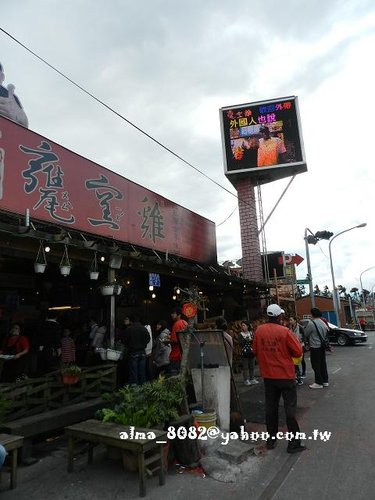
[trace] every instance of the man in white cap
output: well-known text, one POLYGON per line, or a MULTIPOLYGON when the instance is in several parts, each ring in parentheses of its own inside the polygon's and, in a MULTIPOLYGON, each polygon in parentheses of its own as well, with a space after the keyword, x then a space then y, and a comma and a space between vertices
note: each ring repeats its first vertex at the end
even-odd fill
POLYGON ((295 435, 300 432, 299 426, 295 416, 297 405, 297 396, 295 376, 295 368, 291 357, 302 357, 302 348, 300 343, 289 329, 281 325, 281 316, 285 311, 276 304, 272 304, 267 307, 268 322, 257 327, 253 344, 253 351, 257 358, 261 375, 264 380, 265 398, 266 425, 269 436, 267 440, 267 449, 272 449, 277 445, 278 419, 278 412, 280 397, 283 397, 287 427, 293 438, 288 442, 287 453, 303 452, 306 448, 295 435))

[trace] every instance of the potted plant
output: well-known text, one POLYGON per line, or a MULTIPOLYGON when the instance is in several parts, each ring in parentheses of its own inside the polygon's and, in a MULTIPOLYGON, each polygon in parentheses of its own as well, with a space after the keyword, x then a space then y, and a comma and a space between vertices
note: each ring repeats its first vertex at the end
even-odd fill
POLYGON ((44 273, 45 269, 46 269, 47 263, 46 259, 45 252, 42 242, 40 240, 39 247, 36 258, 34 262, 34 269, 35 273, 44 273))
POLYGON ((92 280, 97 280, 99 276, 99 272, 97 260, 97 254, 95 251, 94 256, 93 261, 92 261, 89 272, 90 278, 92 280))
POLYGON ((109 421, 132 426, 144 428, 163 427, 170 421, 177 420, 180 414, 180 409, 184 400, 185 396, 184 388, 181 381, 171 384, 167 384, 165 378, 161 376, 158 379, 141 385, 126 385, 114 394, 116 403, 113 408, 104 408, 97 413, 97 417, 105 422, 109 421))
MULTIPOLYGON (((142 428, 154 428, 163 429, 170 422, 177 420, 182 412, 183 402, 185 399, 185 392, 183 384, 180 378, 171 384, 161 375, 158 379, 141 385, 128 385, 113 394, 111 401, 116 403, 110 408, 103 408, 96 413, 96 417, 104 422, 115 422, 123 425, 127 425, 142 428)), ((122 454, 124 469, 137 470, 137 459, 131 452, 122 454)), ((164 447, 164 465, 167 470, 168 458, 169 442, 164 447)))
POLYGON ((61 372, 62 374, 63 379, 63 383, 69 385, 76 384, 80 379, 82 370, 79 366, 74 364, 70 364, 62 368, 61 372))
POLYGON ((64 250, 61 261, 60 262, 60 273, 65 277, 69 275, 71 270, 71 265, 68 253, 67 247, 68 246, 64 245, 64 250))
POLYGON ((109 360, 113 361, 117 361, 122 358, 124 349, 124 346, 121 341, 116 341, 116 342, 109 344, 111 345, 107 348, 106 355, 106 359, 109 360))
POLYGON ((122 286, 115 282, 110 282, 101 286, 100 288, 102 295, 107 296, 116 295, 120 295, 120 294, 122 290, 122 286))

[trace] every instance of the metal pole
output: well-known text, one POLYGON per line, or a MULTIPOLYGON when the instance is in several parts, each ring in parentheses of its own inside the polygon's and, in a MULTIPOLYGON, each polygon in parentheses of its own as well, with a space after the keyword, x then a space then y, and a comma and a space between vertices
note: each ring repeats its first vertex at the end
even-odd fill
MULTIPOLYGON (((333 293, 333 297, 334 307, 337 318, 337 326, 340 327, 341 323, 339 314, 339 310, 337 302, 337 291, 336 287, 333 267, 331 247, 332 243, 334 239, 343 234, 354 229, 359 228, 365 227, 367 225, 366 223, 362 223, 362 224, 349 228, 338 233, 329 241, 329 253, 331 273, 332 281, 333 293)), ((360 278, 361 280, 361 275, 360 278)))
POLYGON ((360 283, 362 295, 362 297, 363 308, 366 312, 366 301, 365 299, 363 286, 362 281, 362 275, 366 272, 370 270, 375 268, 375 266, 371 266, 373 267, 368 268, 361 273, 360 276, 360 283))
POLYGON ((313 282, 311 268, 309 249, 307 238, 307 232, 309 232, 313 234, 310 230, 311 229, 306 228, 305 231, 305 237, 304 235, 305 243, 306 254, 307 268, 307 272, 308 272, 307 276, 309 283, 309 288, 311 304, 311 308, 315 308, 316 307, 313 286, 313 282))
MULTIPOLYGON (((111 295, 110 298, 110 346, 114 345, 115 339, 115 295, 111 295)), ((108 280, 110 283, 114 282, 115 278, 115 270, 109 267, 108 272, 108 280)))
POLYGON ((261 225, 260 229, 258 230, 258 234, 260 234, 263 230, 266 224, 272 215, 283 197, 291 184, 295 177, 295 174, 290 180, 276 203, 264 222, 261 225))
POLYGON ((332 239, 329 243, 329 251, 330 265, 332 281, 333 293, 333 302, 337 320, 337 326, 339 327, 341 326, 340 321, 339 313, 337 305, 337 300, 336 289, 334 273, 332 260, 331 245, 332 242, 334 238, 332 238, 332 239))
POLYGON ((200 349, 201 369, 201 387, 202 407, 202 411, 204 411, 205 407, 205 403, 204 384, 204 353, 203 349, 204 347, 201 342, 200 345, 200 349))
POLYGON ((274 281, 275 281, 276 296, 277 304, 280 305, 280 302, 278 289, 277 272, 275 268, 273 268, 274 281))

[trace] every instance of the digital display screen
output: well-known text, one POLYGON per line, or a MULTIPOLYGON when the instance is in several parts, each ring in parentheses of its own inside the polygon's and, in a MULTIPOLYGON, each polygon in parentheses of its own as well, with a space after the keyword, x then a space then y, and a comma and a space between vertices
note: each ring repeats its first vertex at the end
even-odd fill
POLYGON ((222 136, 224 153, 225 172, 229 179, 232 174, 247 173, 254 176, 262 176, 267 171, 264 182, 270 181, 306 170, 303 146, 300 127, 297 98, 293 96, 291 97, 283 98, 222 108, 220 110, 222 136), (270 170, 276 171, 284 168, 285 172, 270 174, 270 170), (291 169, 287 167, 301 167, 301 169, 291 169))

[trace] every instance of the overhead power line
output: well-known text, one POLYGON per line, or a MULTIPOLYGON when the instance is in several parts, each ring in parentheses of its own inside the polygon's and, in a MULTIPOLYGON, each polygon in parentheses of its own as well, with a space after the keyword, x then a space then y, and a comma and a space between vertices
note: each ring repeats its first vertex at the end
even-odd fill
MULTIPOLYGON (((7 31, 0 27, 0 31, 11 39, 39 60, 72 84, 104 107, 108 110, 113 113, 134 128, 142 134, 165 150, 213 183, 217 186, 249 207, 252 207, 247 201, 241 198, 198 168, 171 149, 152 136, 113 108, 80 85, 57 68, 51 64, 7 31)), ((226 219, 218 225, 224 224, 234 213, 237 207, 236 207, 226 219)), ((273 212, 272 211, 264 224, 266 223, 273 212)))
POLYGON ((151 140, 187 165, 199 173, 219 187, 234 197, 238 199, 237 195, 199 169, 168 147, 155 138, 110 106, 87 90, 50 63, 36 53, 4 29, 0 27, 0 31, 22 47, 65 79, 103 106, 123 120, 151 140))

